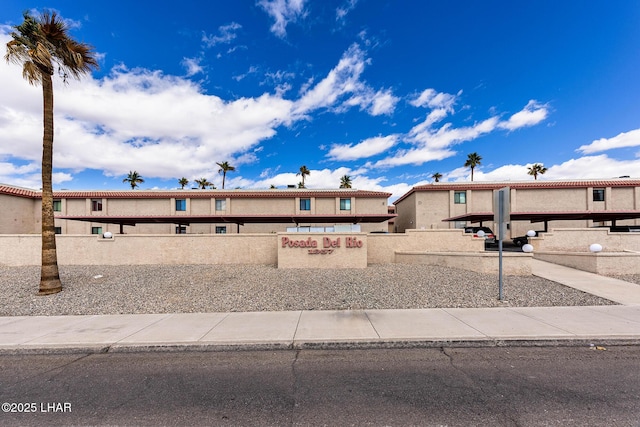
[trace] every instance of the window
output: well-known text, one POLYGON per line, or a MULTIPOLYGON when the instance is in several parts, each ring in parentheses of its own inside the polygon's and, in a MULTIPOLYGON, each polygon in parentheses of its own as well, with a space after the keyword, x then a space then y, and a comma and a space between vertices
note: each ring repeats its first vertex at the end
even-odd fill
POLYGON ((458 229, 462 229, 466 227, 466 221, 455 221, 454 224, 454 228, 458 229))
POLYGON ((216 234, 226 234, 227 232, 227 227, 225 226, 216 226, 215 231, 216 234))
POLYGON ((454 192, 454 203, 457 204, 466 204, 466 191, 458 191, 454 192))
POLYGON ((182 225, 179 225, 175 227, 175 234, 185 234, 187 233, 186 226, 182 225))
POLYGON ((186 211, 186 199, 176 199, 175 202, 175 210, 178 211, 186 211))
POLYGON ((102 227, 92 227, 91 230, 91 234, 97 235, 101 235, 102 233, 102 227))
POLYGON ((340 210, 351 210, 351 199, 349 198, 341 198, 340 201, 340 210))
POLYGON ((601 188, 594 188, 593 191, 593 201, 604 201, 605 199, 605 189, 601 188))
POLYGON ((91 202, 91 210, 94 211, 102 211, 103 204, 102 203, 102 199, 92 199, 91 202))
POLYGON ((53 203, 53 208, 54 212, 61 212, 62 208, 62 205, 61 200, 54 200, 53 203))
POLYGON ((215 210, 218 211, 225 211, 226 209, 226 200, 224 199, 216 199, 215 202, 215 210))
POLYGON ((54 230, 55 234, 62 234, 62 228, 60 227, 54 227, 54 230))
POLYGON ((300 210, 303 211, 309 211, 310 209, 310 199, 306 198, 307 199, 300 199, 300 210))

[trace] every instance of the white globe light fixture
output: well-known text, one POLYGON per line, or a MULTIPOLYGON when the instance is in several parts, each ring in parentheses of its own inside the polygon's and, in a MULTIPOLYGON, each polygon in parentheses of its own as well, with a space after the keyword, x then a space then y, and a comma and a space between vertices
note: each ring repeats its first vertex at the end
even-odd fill
POLYGON ((111 239, 113 236, 114 235, 110 232, 106 232, 103 234, 103 238, 107 239, 111 239))
POLYGON ((485 232, 482 230, 480 230, 476 233, 478 237, 483 238, 485 237, 485 232))
POLYGON ((529 237, 535 237, 536 235, 536 231, 532 230, 528 230, 530 231, 527 231, 526 235, 529 237))
POLYGON ((602 245, 595 243, 590 245, 589 250, 594 253, 597 253, 602 251, 602 245))
POLYGON ((522 247, 522 251, 526 253, 530 253, 533 252, 534 248, 531 244, 524 244, 522 247))

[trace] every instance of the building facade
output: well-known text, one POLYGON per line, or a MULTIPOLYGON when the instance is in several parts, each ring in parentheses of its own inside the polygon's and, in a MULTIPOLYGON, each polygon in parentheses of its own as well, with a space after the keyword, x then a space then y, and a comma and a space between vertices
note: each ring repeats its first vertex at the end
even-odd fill
MULTIPOLYGON (((387 232, 389 220, 396 216, 388 211, 389 193, 348 189, 317 190, 297 189, 271 189, 267 190, 166 190, 94 191, 55 191, 54 196, 55 225, 59 234, 101 234, 105 232, 133 234, 202 234, 269 233, 282 232, 292 228, 311 228, 332 231, 332 227, 344 230, 356 224, 362 232, 387 232)), ((40 233, 41 193, 37 191, 0 184, 0 234, 21 234, 40 233)))
POLYGON ((394 232, 403 232, 408 229, 462 228, 473 223, 494 227, 493 218, 494 191, 509 187, 511 220, 509 237, 523 235, 530 229, 541 230, 545 225, 549 228, 566 228, 640 224, 640 180, 625 178, 602 180, 541 181, 513 182, 481 182, 435 183, 415 187, 394 202, 397 215, 394 225, 394 232))

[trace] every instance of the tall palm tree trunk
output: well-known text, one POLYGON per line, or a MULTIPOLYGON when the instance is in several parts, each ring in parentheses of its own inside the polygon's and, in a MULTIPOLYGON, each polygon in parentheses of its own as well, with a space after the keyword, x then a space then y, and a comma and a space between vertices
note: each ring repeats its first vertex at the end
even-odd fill
POLYGON ((56 293, 62 290, 57 260, 54 219, 53 202, 52 175, 53 142, 54 134, 53 101, 54 101, 52 80, 49 74, 42 73, 44 120, 42 171, 42 250, 41 276, 39 288, 39 294, 44 295, 56 293))

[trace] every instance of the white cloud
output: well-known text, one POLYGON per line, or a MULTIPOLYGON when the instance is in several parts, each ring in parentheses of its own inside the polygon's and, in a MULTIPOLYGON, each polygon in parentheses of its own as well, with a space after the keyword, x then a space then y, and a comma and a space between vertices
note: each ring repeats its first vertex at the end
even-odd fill
POLYGON ((237 35, 237 31, 243 27, 241 25, 235 22, 231 22, 230 24, 220 26, 218 29, 218 34, 216 35, 203 33, 202 40, 206 47, 212 47, 219 44, 227 44, 236 39, 237 35))
POLYGON ((328 74, 325 78, 312 87, 305 93, 301 97, 296 103, 296 111, 303 114, 311 110, 331 106, 335 104, 342 95, 356 92, 364 86, 359 80, 360 76, 364 70, 366 60, 364 53, 357 44, 353 44, 344 54, 337 65, 328 74))
MULTIPOLYGON (((213 95, 205 95, 198 86, 187 79, 164 75, 160 72, 141 69, 130 70, 121 65, 103 79, 97 80, 90 77, 64 85, 58 79, 54 80, 56 95, 55 118, 55 143, 54 166, 79 171, 88 168, 103 170, 106 175, 119 175, 135 169, 145 176, 167 178, 205 174, 210 167, 211 159, 239 159, 260 142, 273 136, 277 127, 291 121, 292 102, 270 94, 227 101, 213 95)), ((42 129, 41 88, 28 85, 21 77, 20 66, 0 66, 0 89, 6 106, 0 107, 0 158, 9 157, 39 163, 41 154, 42 129)), ((0 42, 6 43, 8 37, 0 35, 0 42)))
POLYGON ((299 19, 305 17, 307 12, 305 11, 304 6, 305 0, 259 0, 257 4, 259 6, 275 21, 270 29, 274 34, 280 38, 284 38, 286 35, 286 27, 291 22, 295 22, 299 19))
POLYGON ((391 135, 383 137, 381 136, 367 139, 355 145, 351 144, 341 145, 337 144, 333 144, 327 155, 332 160, 343 161, 360 159, 370 157, 386 151, 395 145, 398 139, 398 135, 391 135))
POLYGON ((521 127, 533 126, 548 116, 548 107, 535 101, 529 101, 522 110, 514 114, 507 121, 501 121, 497 115, 493 116, 469 126, 455 127, 450 122, 438 127, 433 126, 452 113, 458 95, 439 93, 432 89, 427 89, 410 103, 417 107, 425 107, 433 108, 424 121, 416 125, 403 137, 403 141, 412 144, 413 148, 400 149, 392 155, 375 163, 374 167, 386 167, 410 164, 419 165, 429 161, 441 160, 456 154, 451 148, 455 145, 476 139, 499 129, 515 130, 521 127))
POLYGON ((203 68, 200 64, 202 58, 188 58, 184 57, 181 63, 187 70, 186 77, 190 77, 203 72, 203 68))
POLYGON ((507 121, 503 121, 498 124, 498 128, 510 130, 510 131, 525 127, 536 125, 546 119, 549 113, 549 109, 548 105, 540 103, 534 100, 530 100, 523 110, 512 115, 507 121))
POLYGON ((612 178, 622 176, 640 177, 640 163, 636 160, 618 160, 610 158, 605 154, 594 156, 587 156, 575 159, 571 159, 560 164, 548 167, 548 171, 544 174, 544 179, 581 179, 612 178))
MULTIPOLYGON (((640 162, 633 160, 616 160, 604 155, 588 156, 568 160, 562 163, 549 166, 546 173, 538 176, 538 180, 568 180, 614 178, 627 175, 633 177, 640 177, 640 162)), ((528 172, 528 168, 533 164, 529 163, 524 165, 512 164, 504 165, 492 170, 488 171, 481 167, 477 167, 474 171, 474 181, 527 181, 535 179, 528 172)), ((464 166, 444 174, 442 181, 470 181, 470 170, 464 166)))
POLYGON ((425 90, 416 98, 408 102, 415 107, 428 107, 432 109, 443 109, 448 112, 453 112, 453 107, 458 98, 463 93, 460 90, 457 95, 438 92, 431 88, 425 90))
POLYGON ((588 154, 619 148, 632 147, 640 146, 640 129, 636 129, 630 131, 621 133, 612 138, 602 138, 594 141, 590 144, 580 146, 577 151, 588 154))
MULTIPOLYGON (((129 69, 124 65, 117 66, 105 77, 98 79, 89 76, 65 85, 58 79, 54 79, 56 97, 54 166, 61 182, 70 179, 69 172, 77 173, 87 169, 101 170, 106 176, 118 176, 135 169, 148 178, 163 178, 213 176, 217 171, 210 166, 214 159, 225 159, 237 166, 256 161, 255 149, 264 141, 274 136, 281 125, 288 126, 298 120, 306 120, 309 113, 321 107, 336 111, 346 108, 347 101, 357 95, 362 98, 356 105, 369 110, 371 114, 381 114, 390 111, 396 99, 389 90, 374 90, 359 80, 368 61, 357 45, 353 45, 327 75, 315 84, 310 80, 308 90, 296 100, 283 99, 284 87, 272 94, 266 93, 256 97, 227 100, 203 92, 199 85, 186 78, 168 75, 149 69, 129 69)), ((39 164, 41 155, 42 121, 41 88, 28 85, 22 78, 20 67, 13 65, 0 66, 0 90, 4 102, 0 109, 0 158, 39 164)), ((15 171, 1 175, 5 181, 19 184, 27 172, 15 171)), ((8 34, 0 32, 0 46, 9 40, 8 34)), ((186 62, 195 70, 198 65, 195 60, 186 62)), ((33 183, 40 180, 34 176, 24 180, 33 183)))
POLYGON ((316 84, 311 87, 311 81, 304 87, 308 89, 303 92, 300 99, 296 102, 295 113, 303 115, 313 110, 324 108, 329 108, 336 112, 343 112, 353 107, 359 107, 374 116, 392 113, 399 99, 393 95, 390 89, 376 91, 361 80, 361 76, 365 68, 370 62, 366 57, 365 53, 357 44, 353 44, 343 55, 338 64, 329 72, 327 76, 316 84))
POLYGON ((358 0, 348 0, 342 5, 344 6, 339 6, 336 10, 336 21, 340 22, 344 24, 347 14, 355 8, 358 2, 358 0))
POLYGON ((390 114, 394 112, 395 106, 399 100, 399 98, 394 96, 389 89, 384 91, 381 90, 371 97, 371 105, 368 110, 371 115, 376 116, 386 114, 390 114))

